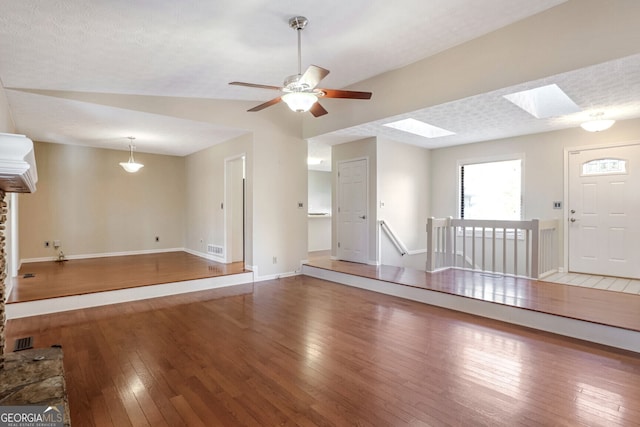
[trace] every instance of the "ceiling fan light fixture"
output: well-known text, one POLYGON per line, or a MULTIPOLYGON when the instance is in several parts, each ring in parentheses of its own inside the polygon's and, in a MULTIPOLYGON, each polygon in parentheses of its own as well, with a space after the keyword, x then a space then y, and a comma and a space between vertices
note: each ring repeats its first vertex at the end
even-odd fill
POLYGON ((594 120, 585 122, 580 125, 583 129, 589 132, 598 132, 606 130, 610 128, 615 122, 615 120, 594 120))
POLYGON ((292 111, 299 112, 306 112, 310 110, 313 105, 317 102, 317 97, 314 93, 304 92, 290 92, 283 95, 281 99, 287 104, 292 111))
POLYGON ((129 160, 126 162, 120 162, 119 164, 126 172, 130 173, 134 173, 140 170, 144 165, 135 161, 133 153, 135 147, 133 143, 134 137, 127 137, 130 141, 129 147, 130 153, 129 160))

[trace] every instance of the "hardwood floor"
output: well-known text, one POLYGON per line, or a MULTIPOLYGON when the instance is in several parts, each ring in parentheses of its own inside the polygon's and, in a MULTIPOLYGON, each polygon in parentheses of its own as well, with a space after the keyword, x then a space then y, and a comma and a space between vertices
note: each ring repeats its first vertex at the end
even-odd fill
POLYGON ((601 426, 640 425, 640 356, 554 335, 303 276, 245 285, 245 294, 223 297, 220 292, 233 292, 230 288, 8 321, 8 341, 33 334, 36 347, 63 344, 73 426, 110 426, 317 425, 331 426, 476 425, 505 426, 576 425, 601 426))
POLYGON ((223 264, 212 261, 184 252, 179 251, 162 253, 72 260, 60 263, 54 261, 23 264, 14 281, 14 286, 7 303, 21 302, 98 292, 206 278, 239 273, 246 271, 242 262, 223 264))
POLYGON ((386 266, 374 266, 334 260, 325 257, 310 259, 307 264, 311 266, 418 288, 426 289, 525 309, 627 329, 640 332, 640 295, 552 283, 519 278, 453 269, 432 273, 406 268, 386 266))

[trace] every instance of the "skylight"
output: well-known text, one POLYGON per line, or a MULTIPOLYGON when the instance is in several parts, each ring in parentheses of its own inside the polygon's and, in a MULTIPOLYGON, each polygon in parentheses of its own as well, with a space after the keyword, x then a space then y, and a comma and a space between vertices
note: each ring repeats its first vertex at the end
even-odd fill
POLYGON ((452 135, 455 135, 455 133, 412 118, 409 118, 385 124, 383 125, 386 126, 417 135, 428 138, 434 138, 452 135))
POLYGON ((511 94, 504 95, 505 98, 538 119, 560 116, 575 113, 581 111, 580 107, 564 92, 555 84, 544 86, 511 94))

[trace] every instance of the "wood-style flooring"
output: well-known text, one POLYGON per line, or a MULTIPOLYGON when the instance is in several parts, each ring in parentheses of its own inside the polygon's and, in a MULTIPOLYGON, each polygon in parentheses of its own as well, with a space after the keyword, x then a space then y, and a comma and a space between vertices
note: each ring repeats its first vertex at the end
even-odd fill
POLYGON ((627 329, 640 332, 640 295, 631 294, 538 281, 521 278, 454 269, 431 273, 413 269, 387 266, 374 266, 334 260, 320 257, 309 260, 308 265, 329 270, 393 283, 466 297, 520 308, 627 329))
POLYGON ((242 262, 223 264, 190 254, 186 252, 173 252, 71 260, 63 262, 46 262, 26 263, 21 266, 17 278, 13 279, 14 285, 7 303, 21 302, 98 292, 199 279, 241 273, 246 271, 242 262))
POLYGON ((228 297, 229 288, 8 321, 6 342, 33 335, 36 348, 61 343, 65 352, 64 364, 73 426, 269 426, 290 425, 313 426, 552 426, 640 426, 640 359, 639 355, 347 286, 303 276, 244 285, 244 293, 228 297))

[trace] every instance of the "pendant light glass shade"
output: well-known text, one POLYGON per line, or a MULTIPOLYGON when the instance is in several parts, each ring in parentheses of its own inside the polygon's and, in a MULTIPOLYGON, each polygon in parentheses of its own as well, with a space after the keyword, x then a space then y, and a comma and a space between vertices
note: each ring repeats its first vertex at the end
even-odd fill
POLYGON ((292 111, 299 112, 307 112, 317 100, 317 96, 315 94, 306 92, 291 92, 282 96, 282 100, 287 104, 292 111))
POLYGON ((130 154, 128 162, 120 162, 119 164, 126 172, 130 173, 134 173, 141 169, 144 165, 135 161, 133 153, 135 147, 133 143, 134 137, 128 137, 130 140, 129 149, 130 147, 130 154))

